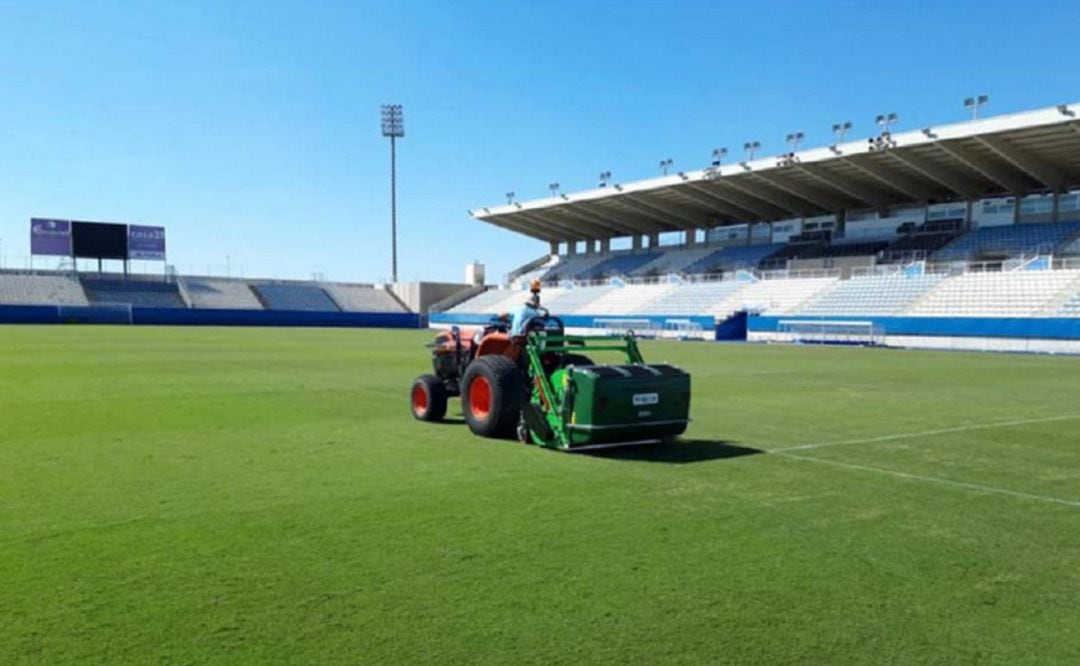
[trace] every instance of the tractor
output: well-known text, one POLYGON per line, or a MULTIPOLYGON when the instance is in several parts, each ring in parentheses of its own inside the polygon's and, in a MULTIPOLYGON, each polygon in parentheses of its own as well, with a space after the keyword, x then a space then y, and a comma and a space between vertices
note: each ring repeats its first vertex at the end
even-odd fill
POLYGON ((484 327, 470 330, 456 327, 438 333, 431 347, 433 372, 416 378, 410 390, 410 409, 417 420, 435 422, 444 420, 450 397, 460 397, 464 419, 473 434, 493 438, 516 438, 522 442, 562 450, 574 450, 641 443, 666 442, 683 433, 689 423, 690 375, 671 364, 645 364, 632 330, 619 337, 567 335, 562 321, 541 307, 537 315, 529 320, 522 335, 512 336, 507 318, 495 318, 484 327), (586 353, 617 352, 621 357, 618 364, 596 364, 586 353))

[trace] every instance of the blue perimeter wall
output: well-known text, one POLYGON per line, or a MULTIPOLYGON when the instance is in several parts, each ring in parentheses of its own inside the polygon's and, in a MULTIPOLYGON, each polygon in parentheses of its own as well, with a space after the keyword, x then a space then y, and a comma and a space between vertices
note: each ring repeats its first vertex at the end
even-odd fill
MULTIPOLYGON (((558 316, 568 328, 601 328, 595 325, 595 321, 628 319, 637 320, 649 320, 650 326, 661 328, 669 321, 688 321, 700 325, 704 331, 712 330, 715 326, 715 318, 711 316, 655 315, 605 315, 599 316, 577 315, 558 316)), ((429 314, 429 320, 431 324, 452 325, 482 325, 491 321, 493 315, 456 313, 429 314)))
MULTIPOLYGON (((140 325, 249 326, 298 327, 368 327, 391 328, 420 328, 425 323, 420 315, 409 313, 316 312, 269 310, 148 308, 132 307, 130 324, 140 325)), ((127 311, 107 308, 68 306, 0 306, 0 324, 51 324, 74 323, 105 324, 128 324, 127 311)))
POLYGON ((780 321, 869 321, 879 326, 886 335, 912 336, 1010 338, 1031 339, 1080 339, 1080 318, 986 318, 964 317, 865 317, 843 316, 751 316, 748 320, 748 331, 753 332, 777 332, 780 321))

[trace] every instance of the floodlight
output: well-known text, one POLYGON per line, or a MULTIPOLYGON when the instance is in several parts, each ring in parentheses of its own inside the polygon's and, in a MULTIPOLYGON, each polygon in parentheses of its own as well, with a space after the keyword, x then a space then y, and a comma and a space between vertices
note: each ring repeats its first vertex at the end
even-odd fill
POLYGON ((505 193, 506 200, 507 198, 508 205, 513 203, 515 196, 515 192, 513 191, 509 191, 505 193))
POLYGON ((721 148, 717 148, 712 151, 712 166, 716 167, 720 166, 723 158, 728 154, 728 150, 725 146, 721 148))
POLYGON ((747 161, 752 161, 757 150, 761 149, 761 145, 760 141, 749 141, 745 142, 743 148, 747 155, 747 161))
POLYGON ((989 100, 989 96, 984 94, 985 95, 979 95, 975 97, 969 97, 964 99, 964 107, 971 110, 972 114, 972 119, 974 120, 978 118, 978 113, 980 108, 988 104, 989 100))
POLYGON ((606 187, 611 179, 612 175, 610 171, 604 171, 599 174, 599 187, 606 187))
POLYGON ((665 177, 668 173, 668 169, 673 165, 673 158, 667 158, 659 161, 659 167, 665 177))

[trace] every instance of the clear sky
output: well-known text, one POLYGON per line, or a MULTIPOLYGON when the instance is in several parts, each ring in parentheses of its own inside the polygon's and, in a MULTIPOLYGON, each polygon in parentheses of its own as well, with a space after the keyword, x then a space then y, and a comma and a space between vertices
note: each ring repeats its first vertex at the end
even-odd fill
POLYGON ((1080 77, 1072 54, 1080 3, 955 2, 466 2, 84 1, 0 0, 0 253, 28 255, 28 218, 34 216, 161 224, 168 228, 170 261, 184 271, 222 270, 226 260, 249 276, 310 277, 314 271, 335 279, 377 280, 389 275, 389 148, 379 131, 379 105, 387 101, 405 105, 407 137, 399 144, 399 238, 401 279, 461 280, 464 263, 480 258, 494 277, 546 252, 545 245, 470 219, 466 209, 503 202, 508 189, 523 199, 544 196, 554 180, 566 191, 592 188, 603 169, 620 181, 654 176, 661 158, 674 158, 676 170, 705 167, 713 147, 727 146, 737 155, 744 140, 759 139, 765 154, 780 152, 787 132, 804 130, 807 146, 828 143, 831 122, 852 120, 855 137, 870 135, 875 114, 896 111, 900 129, 961 120, 963 97, 987 92, 993 115, 1080 99, 1080 77))

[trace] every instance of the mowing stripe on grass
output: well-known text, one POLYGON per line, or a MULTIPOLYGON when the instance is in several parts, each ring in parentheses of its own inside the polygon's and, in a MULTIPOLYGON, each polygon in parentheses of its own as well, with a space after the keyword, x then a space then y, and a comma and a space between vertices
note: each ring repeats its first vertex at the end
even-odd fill
POLYGON ((846 469, 874 473, 904 479, 931 483, 985 493, 1001 495, 1030 500, 1057 504, 1080 509, 1080 502, 1056 497, 1033 494, 974 483, 958 481, 903 472, 889 469, 843 462, 793 454, 774 450, 769 453, 796 460, 818 463, 846 469))
POLYGON ((918 438, 944 434, 1027 425, 1031 424, 1072 420, 1080 419, 1080 414, 1067 415, 985 423, 924 431, 881 436, 869 438, 807 444, 765 450, 771 453, 784 453, 794 451, 810 450, 836 446, 874 443, 918 438))

